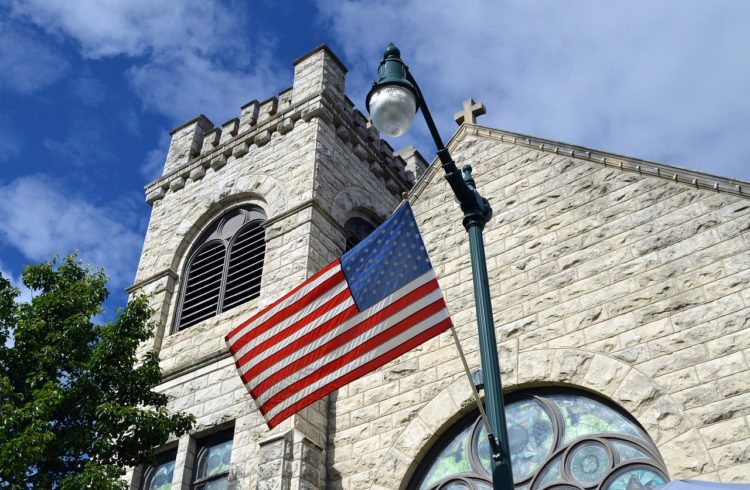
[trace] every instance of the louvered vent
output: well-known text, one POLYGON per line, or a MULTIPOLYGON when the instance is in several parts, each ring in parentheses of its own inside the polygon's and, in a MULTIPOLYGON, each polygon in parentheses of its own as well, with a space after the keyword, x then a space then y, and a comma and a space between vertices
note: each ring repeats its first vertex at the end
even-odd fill
POLYGON ((189 327, 259 296, 265 249, 265 232, 262 226, 266 216, 261 209, 253 206, 232 209, 211 225, 196 242, 188 262, 187 270, 183 275, 180 300, 173 330, 178 331, 189 327))
POLYGON ((259 222, 253 222, 241 229, 232 243, 229 260, 222 312, 248 300, 259 296, 265 249, 265 233, 259 222))
POLYGON ((222 242, 214 241, 208 243, 197 252, 190 264, 180 314, 179 329, 184 329, 216 314, 219 306, 222 276, 225 259, 225 248, 222 242))

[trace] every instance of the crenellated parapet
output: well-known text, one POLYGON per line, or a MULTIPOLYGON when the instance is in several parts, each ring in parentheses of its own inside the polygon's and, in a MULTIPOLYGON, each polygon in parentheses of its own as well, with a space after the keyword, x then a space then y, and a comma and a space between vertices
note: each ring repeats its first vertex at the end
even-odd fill
POLYGON ((172 131, 172 139, 165 163, 163 176, 146 186, 146 201, 151 204, 162 199, 169 192, 177 192, 184 188, 187 182, 200 180, 209 172, 220 172, 225 167, 266 145, 274 139, 290 132, 298 125, 319 122, 330 126, 341 143, 347 145, 358 159, 365 162, 374 177, 382 180, 386 189, 395 196, 412 187, 421 170, 413 165, 407 166, 407 161, 394 151, 388 143, 380 138, 379 133, 344 94, 345 67, 327 46, 323 45, 296 60, 293 85, 274 96, 263 101, 252 100, 241 107, 239 117, 233 118, 217 127, 202 114, 172 131))

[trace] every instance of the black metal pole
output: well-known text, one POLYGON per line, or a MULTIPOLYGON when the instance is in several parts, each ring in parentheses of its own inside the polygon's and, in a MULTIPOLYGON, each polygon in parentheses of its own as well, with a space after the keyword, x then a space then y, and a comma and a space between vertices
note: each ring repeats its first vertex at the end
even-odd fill
POLYGON ((481 361, 485 391, 486 411, 490 427, 490 444, 493 454, 493 464, 492 477, 494 490, 511 490, 514 486, 512 473, 500 371, 497 351, 497 347, 482 230, 493 214, 488 201, 481 196, 476 190, 470 166, 466 165, 462 176, 440 136, 418 85, 407 68, 406 73, 408 81, 416 88, 420 107, 432 137, 438 149, 438 156, 441 162, 445 177, 452 189, 464 214, 463 224, 469 236, 470 250, 481 361))

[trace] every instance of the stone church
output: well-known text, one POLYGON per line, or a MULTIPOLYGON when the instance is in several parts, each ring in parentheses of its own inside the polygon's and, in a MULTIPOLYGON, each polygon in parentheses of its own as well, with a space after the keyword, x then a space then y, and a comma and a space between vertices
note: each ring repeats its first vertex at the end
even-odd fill
MULTIPOLYGON (((217 127, 202 115, 174 129, 162 176, 145 188, 152 212, 132 294, 147 294, 155 311, 155 338, 142 348, 159 351, 164 377, 157 389, 171 396, 171 409, 196 415, 195 431, 156 449, 156 465, 129 470, 131 489, 489 489, 489 450, 470 385, 449 330, 320 400, 269 431, 237 373, 223 338, 230 330, 353 246, 386 218, 406 195, 412 206, 471 370, 480 367, 468 244, 458 207, 437 163, 430 165, 412 147, 395 152, 344 94, 346 67, 323 45, 295 60, 293 85, 269 100, 247 102, 236 117, 217 127)), ((491 201, 495 214, 484 230, 516 490, 582 489, 624 490, 655 489, 670 479, 692 478, 725 482, 750 480, 750 184, 666 165, 482 126, 468 101, 448 146, 459 164, 471 163, 480 192, 491 201)))

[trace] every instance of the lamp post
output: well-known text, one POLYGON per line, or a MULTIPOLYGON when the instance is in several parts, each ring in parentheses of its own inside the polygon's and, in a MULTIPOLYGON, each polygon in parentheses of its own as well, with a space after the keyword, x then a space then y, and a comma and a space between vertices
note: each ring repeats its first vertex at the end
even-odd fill
POLYGON ((489 443, 492 450, 492 477, 494 490, 512 490, 513 482, 497 348, 483 239, 483 228, 492 215, 492 210, 487 200, 477 192, 470 165, 464 165, 462 175, 444 144, 435 125, 423 96, 408 68, 400 58, 400 52, 394 44, 390 43, 378 68, 379 79, 373 85, 366 99, 366 106, 377 129, 389 136, 396 137, 406 132, 413 122, 417 108, 421 110, 436 146, 444 174, 464 214, 463 224, 469 235, 470 250, 481 359, 484 380, 489 443))

